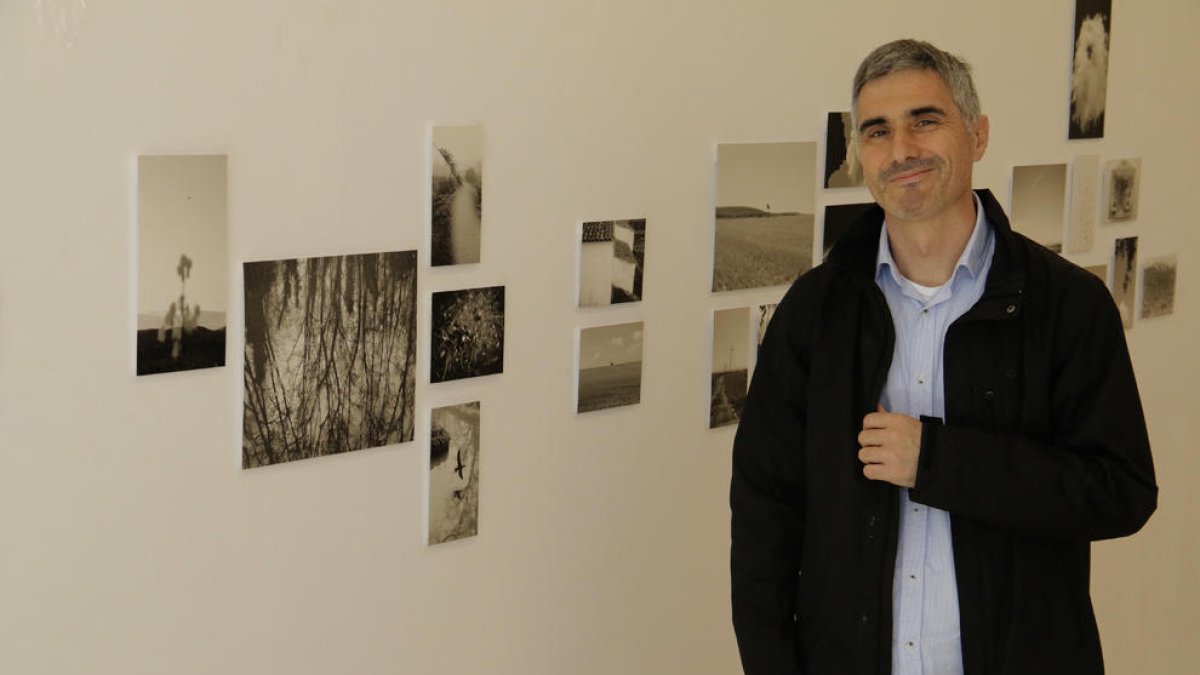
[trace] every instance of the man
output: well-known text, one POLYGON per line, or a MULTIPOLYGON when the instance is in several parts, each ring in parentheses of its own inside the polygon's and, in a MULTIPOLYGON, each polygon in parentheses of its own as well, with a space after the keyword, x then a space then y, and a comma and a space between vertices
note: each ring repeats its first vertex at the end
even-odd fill
POLYGON ((878 206, 846 232, 823 264, 797 280, 780 303, 764 340, 734 445, 731 493, 733 619, 746 675, 957 674, 1086 675, 1103 673, 1100 643, 1089 594, 1089 541, 1133 534, 1156 508, 1157 491, 1143 415, 1118 313, 1105 286, 1095 277, 1013 231, 991 193, 971 190, 972 168, 987 148, 989 130, 966 63, 926 43, 904 39, 878 48, 860 65, 853 85, 852 112, 861 167, 878 206))

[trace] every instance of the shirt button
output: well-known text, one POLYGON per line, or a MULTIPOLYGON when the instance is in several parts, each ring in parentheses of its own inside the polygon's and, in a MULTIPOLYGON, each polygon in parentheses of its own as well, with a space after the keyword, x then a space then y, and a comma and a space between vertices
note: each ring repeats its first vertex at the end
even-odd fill
POLYGON ((1017 308, 1015 304, 1011 304, 1006 307, 1005 311, 1007 314, 1011 314, 1015 313, 1016 309, 1017 308))
POLYGON ((909 575, 909 579, 914 581, 917 579, 916 575, 909 575))
POLYGON ((906 644, 907 647, 909 648, 913 648, 914 646, 914 642, 910 641, 909 640, 906 644))

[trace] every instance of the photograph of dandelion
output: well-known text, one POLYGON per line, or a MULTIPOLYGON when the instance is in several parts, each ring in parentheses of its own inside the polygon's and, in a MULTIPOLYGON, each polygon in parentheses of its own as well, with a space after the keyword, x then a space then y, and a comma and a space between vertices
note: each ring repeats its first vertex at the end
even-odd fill
POLYGON ((432 293, 432 332, 430 377, 432 383, 503 373, 505 288, 502 286, 432 293))
POLYGON ((243 441, 243 468, 248 468, 410 441, 413 437, 416 343, 416 251, 406 251, 245 263, 245 337, 243 441))
POLYGON ((1073 56, 1070 89, 1070 113, 1068 139, 1100 138, 1104 136, 1109 60, 1109 43, 1111 32, 1112 0, 1076 0, 1075 7, 1073 56))
POLYGON ((150 155, 137 157, 137 218, 138 270, 136 346, 136 373, 142 375, 225 366, 226 355, 227 257, 227 160, 225 155, 150 155))

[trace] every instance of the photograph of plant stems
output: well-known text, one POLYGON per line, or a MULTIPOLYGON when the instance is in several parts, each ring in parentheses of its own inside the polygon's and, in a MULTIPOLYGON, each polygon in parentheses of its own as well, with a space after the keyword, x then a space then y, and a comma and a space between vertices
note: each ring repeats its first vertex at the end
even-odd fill
POLYGON ((430 379, 432 383, 503 373, 505 288, 502 286, 432 293, 432 310, 430 379))
POLYGON ((244 268, 246 334, 244 376, 243 468, 248 468, 408 441, 413 439, 416 327, 416 251, 397 252, 245 263, 244 268))

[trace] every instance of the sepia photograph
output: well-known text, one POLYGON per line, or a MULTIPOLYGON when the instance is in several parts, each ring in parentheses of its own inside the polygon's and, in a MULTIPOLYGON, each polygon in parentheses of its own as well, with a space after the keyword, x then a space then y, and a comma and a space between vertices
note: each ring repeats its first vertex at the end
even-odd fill
POLYGON ((428 529, 428 544, 433 545, 478 535, 479 502, 480 403, 476 401, 431 409, 428 529))
POLYGON ((1013 166, 1011 181, 1011 211, 1012 229, 1061 254, 1063 247, 1064 215, 1066 188, 1066 164, 1061 164, 1013 166))
POLYGON ((1109 54, 1109 43, 1111 32, 1112 0, 1076 0, 1073 59, 1070 89, 1070 114, 1068 139, 1102 138, 1104 134, 1109 54))
POLYGON ((505 291, 504 286, 495 286, 433 293, 431 301, 432 314, 431 329, 431 357, 430 378, 433 383, 502 373, 504 357, 505 291))
POLYGON ((1125 222, 1135 220, 1137 216, 1141 162, 1141 158, 1129 158, 1108 161, 1105 166, 1105 175, 1104 182, 1105 190, 1104 201, 1106 222, 1125 222))
POLYGON ((747 307, 713 311, 713 336, 709 428, 737 424, 748 392, 750 345, 750 309, 747 307))
POLYGON ((829 112, 827 118, 827 126, 824 183, 824 188, 860 187, 865 186, 865 181, 853 151, 853 130, 850 112, 829 112))
POLYGON ((643 351, 643 321, 622 324, 585 328, 580 330, 579 364, 579 378, 577 402, 577 412, 582 413, 640 403, 643 351))
POLYGON ((642 288, 645 259, 645 219, 583 222, 581 233, 579 307, 586 307, 635 302, 642 300, 642 288))
POLYGON ((722 144, 717 147, 717 184, 712 288, 713 292, 786 285, 811 267, 813 251, 816 171, 816 143, 792 143, 722 144))
POLYGON ((432 131, 431 176, 431 265, 441 266, 481 262, 482 180, 483 135, 481 126, 435 126, 432 131))
POLYGON ((1121 315, 1123 326, 1128 329, 1132 327, 1134 319, 1134 306, 1136 295, 1137 251, 1138 237, 1117 238, 1114 243, 1114 253, 1112 263, 1112 279, 1111 290, 1121 315))
POLYGON ((828 205, 824 208, 823 223, 822 259, 827 258, 832 249, 843 234, 876 203, 873 202, 839 205, 828 205))
POLYGON ((416 251, 406 251, 244 263, 245 313, 243 468, 248 468, 410 441, 413 437, 416 355, 416 251))
POLYGON ((1066 244, 1066 251, 1070 253, 1082 253, 1091 251, 1094 245, 1095 231, 1098 215, 1097 211, 1100 163, 1100 158, 1096 155, 1085 155, 1075 157, 1071 165, 1071 188, 1070 192, 1066 244))
POLYGON ((776 310, 778 303, 759 305, 758 310, 758 317, 756 334, 757 340, 757 346, 761 347, 763 341, 765 337, 768 326, 776 310))
POLYGON ((1089 265, 1085 265, 1084 269, 1091 273, 1101 280, 1106 286, 1110 283, 1108 277, 1109 265, 1106 263, 1099 263, 1101 264, 1089 265))
POLYGON ((1143 296, 1142 301, 1141 318, 1145 319, 1170 315, 1174 310, 1176 282, 1177 258, 1174 254, 1149 259, 1144 264, 1141 287, 1143 296))
POLYGON ((226 360, 228 269, 227 236, 227 157, 223 155, 146 155, 137 157, 137 220, 138 272, 136 335, 136 375, 174 372, 225 366, 226 360))

